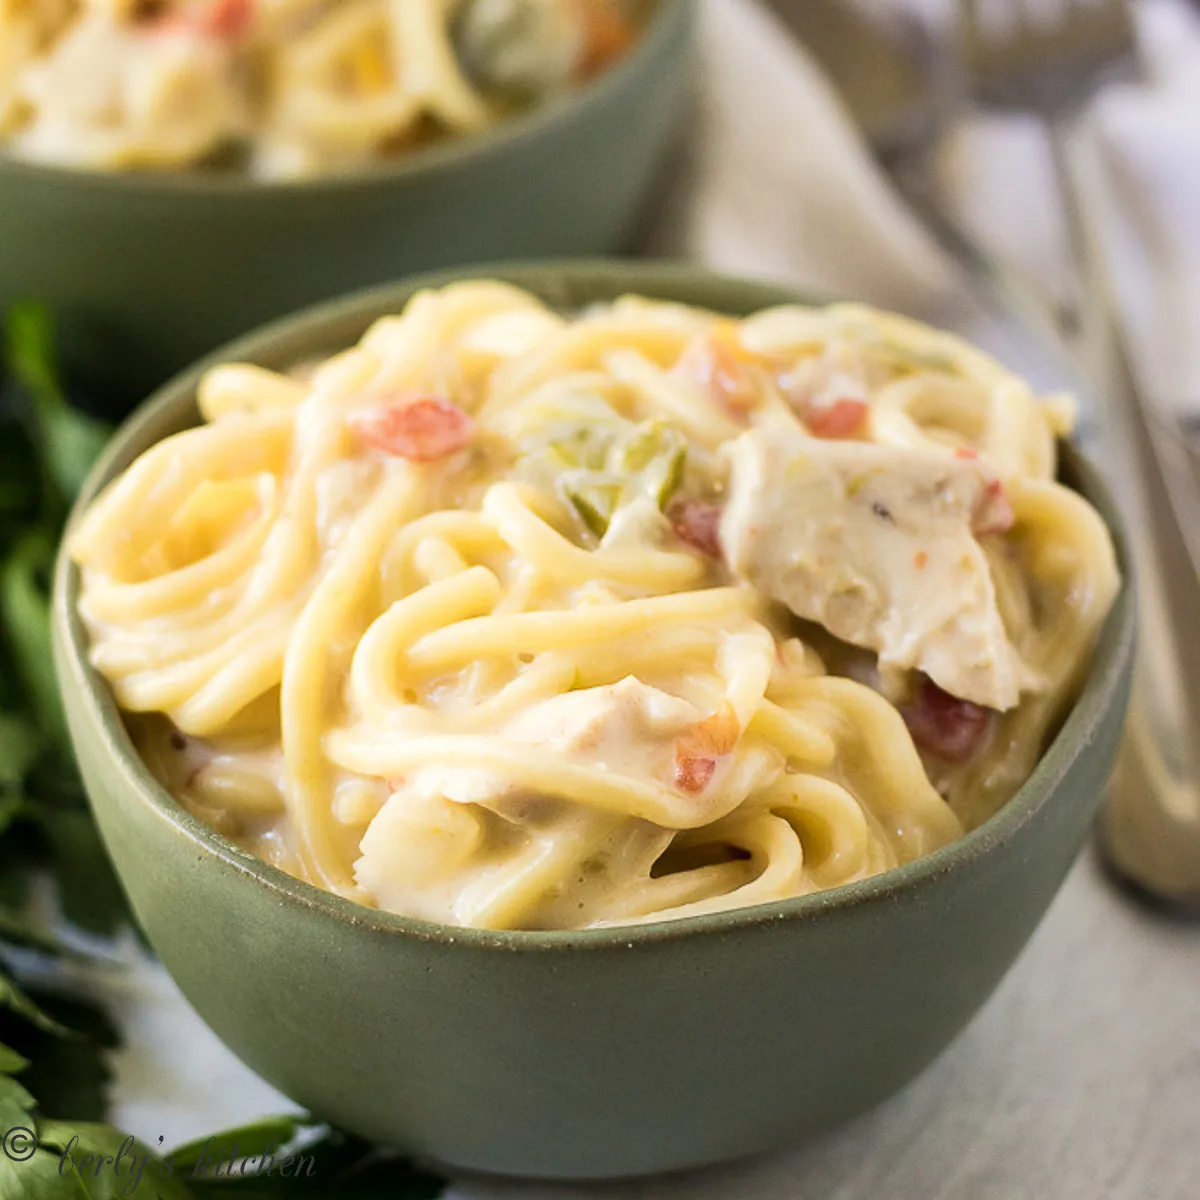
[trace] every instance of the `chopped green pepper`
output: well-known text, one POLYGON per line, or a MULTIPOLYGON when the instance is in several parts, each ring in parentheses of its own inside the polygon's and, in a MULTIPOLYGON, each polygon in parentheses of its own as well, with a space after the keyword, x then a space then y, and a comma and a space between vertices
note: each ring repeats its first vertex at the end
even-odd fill
POLYGON ((617 511, 637 499, 646 497, 663 510, 683 481, 688 447, 682 433, 661 417, 635 423, 620 415, 602 397, 586 391, 561 397, 537 400, 518 409, 508 423, 522 450, 521 473, 538 487, 553 487, 576 512, 585 528, 597 539, 604 538, 617 511))

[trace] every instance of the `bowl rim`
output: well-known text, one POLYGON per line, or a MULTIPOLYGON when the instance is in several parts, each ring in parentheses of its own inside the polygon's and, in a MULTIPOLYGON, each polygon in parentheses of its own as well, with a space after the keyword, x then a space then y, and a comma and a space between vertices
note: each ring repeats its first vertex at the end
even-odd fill
POLYGON ((708 295, 715 310, 725 297, 742 296, 745 311, 780 303, 821 303, 825 300, 791 285, 730 276, 682 263, 564 260, 472 266, 422 274, 318 304, 262 327, 218 349, 162 386, 122 423, 86 481, 69 518, 55 569, 52 621, 58 645, 59 686, 76 688, 100 747, 126 787, 195 849, 274 893, 277 898, 356 929, 421 941, 507 951, 600 950, 711 936, 789 921, 805 921, 914 899, 935 880, 970 867, 1013 839, 1054 800, 1059 785, 1079 753, 1094 742, 1103 719, 1120 697, 1135 642, 1135 612, 1128 538, 1118 509, 1095 467, 1069 443, 1060 444, 1063 460, 1081 493, 1098 508, 1114 540, 1122 579, 1079 696, 1028 780, 991 818, 956 841, 910 863, 857 882, 798 897, 698 916, 596 929, 539 931, 491 931, 430 922, 373 909, 299 880, 234 845, 190 813, 156 781, 135 750, 108 684, 87 660, 87 634, 77 610, 80 572, 65 551, 66 540, 94 496, 136 456, 165 435, 156 427, 178 425, 179 410, 194 404, 196 383, 207 368, 227 360, 279 363, 271 354, 290 344, 320 345, 322 330, 396 311, 416 290, 470 278, 499 279, 536 292, 572 287, 586 293, 600 287, 611 293, 634 291, 669 299, 686 292, 688 304, 708 295))
POLYGON ((693 0, 656 0, 644 33, 632 50, 613 66, 584 85, 480 132, 447 138, 390 160, 298 178, 261 179, 243 172, 207 172, 192 167, 143 171, 96 169, 26 159, 7 153, 0 142, 0 179, 6 175, 33 183, 89 189, 94 193, 137 194, 143 196, 191 194, 206 198, 337 193, 352 189, 384 186, 452 170, 508 152, 520 142, 531 141, 573 123, 577 117, 623 90, 643 68, 686 35, 693 16, 693 0))

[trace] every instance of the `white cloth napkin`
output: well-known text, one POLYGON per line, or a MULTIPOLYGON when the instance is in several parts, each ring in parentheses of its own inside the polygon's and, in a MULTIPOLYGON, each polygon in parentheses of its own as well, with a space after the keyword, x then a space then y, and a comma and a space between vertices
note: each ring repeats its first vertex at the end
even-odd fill
POLYGON ((702 31, 702 110, 689 160, 662 225, 651 238, 650 250, 693 257, 721 270, 802 284, 821 294, 852 297, 888 307, 931 312, 962 296, 962 286, 955 267, 904 205, 875 164, 828 80, 773 14, 754 0, 699 0, 702 31))

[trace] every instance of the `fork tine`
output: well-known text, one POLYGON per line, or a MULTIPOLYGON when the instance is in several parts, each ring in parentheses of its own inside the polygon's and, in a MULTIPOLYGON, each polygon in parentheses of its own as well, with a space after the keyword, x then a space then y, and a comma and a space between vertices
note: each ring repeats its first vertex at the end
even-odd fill
POLYGON ((1012 6, 1016 36, 1036 36, 1040 22, 1039 18, 1041 14, 1035 11, 1029 0, 1012 0, 1012 6))
POLYGON ((964 34, 974 35, 978 32, 979 20, 978 0, 960 0, 959 9, 960 26, 964 34))
POLYGON ((994 27, 995 22, 989 19, 996 14, 989 11, 986 0, 959 0, 960 35, 965 53, 969 62, 978 59, 990 44, 994 44, 998 38, 994 27))
POLYGON ((1004 3, 1003 18, 983 0, 959 0, 961 46, 976 96, 985 104, 1030 109, 1048 114, 1077 106, 1116 72, 1130 67, 1135 61, 1135 31, 1130 0, 1060 0, 1049 10, 1042 0, 992 0, 1004 3))
POLYGON ((1112 39, 1126 41, 1136 38, 1136 24, 1132 7, 1128 0, 1104 0, 1098 5, 1094 4, 1090 7, 1096 10, 1093 17, 1097 24, 1103 26, 1112 39))
POLYGON ((1099 56, 1107 54, 1118 54, 1136 44, 1136 25, 1132 7, 1128 0, 1066 0, 1073 19, 1072 27, 1086 31, 1092 54, 1099 56))
POLYGON ((1133 13, 1129 0, 1059 0, 1065 11, 1063 24, 1067 25, 1075 22, 1090 29, 1108 29, 1124 32, 1131 32, 1134 27, 1133 13))

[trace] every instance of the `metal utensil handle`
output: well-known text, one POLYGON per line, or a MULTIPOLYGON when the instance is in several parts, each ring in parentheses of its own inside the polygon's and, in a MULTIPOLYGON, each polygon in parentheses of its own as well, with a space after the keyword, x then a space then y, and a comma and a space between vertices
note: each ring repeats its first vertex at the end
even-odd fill
POLYGON ((1084 333, 1108 421, 1106 455, 1112 479, 1136 536, 1133 552, 1140 620, 1140 643, 1132 712, 1102 825, 1105 848, 1114 867, 1148 892, 1184 902, 1200 901, 1200 638, 1200 497, 1179 433, 1171 431, 1141 389, 1119 310, 1106 248, 1089 197, 1100 183, 1094 164, 1065 122, 1050 126, 1056 167, 1080 281, 1084 333))

